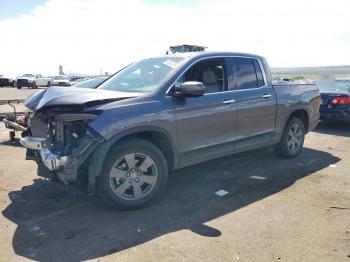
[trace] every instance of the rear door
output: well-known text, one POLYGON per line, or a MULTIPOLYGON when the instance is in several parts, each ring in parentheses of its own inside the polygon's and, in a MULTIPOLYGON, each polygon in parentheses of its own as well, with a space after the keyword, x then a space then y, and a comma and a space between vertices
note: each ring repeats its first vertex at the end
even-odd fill
POLYGON ((230 59, 233 72, 233 82, 229 88, 234 91, 234 97, 237 110, 236 136, 237 142, 243 143, 248 145, 262 142, 271 138, 275 130, 276 106, 276 97, 273 89, 271 85, 268 85, 264 71, 261 63, 257 58, 239 57, 234 57, 230 59))

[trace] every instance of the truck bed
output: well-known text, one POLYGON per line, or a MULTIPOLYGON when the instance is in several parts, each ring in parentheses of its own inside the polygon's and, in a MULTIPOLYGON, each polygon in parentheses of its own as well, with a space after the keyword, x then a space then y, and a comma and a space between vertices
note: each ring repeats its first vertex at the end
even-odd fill
POLYGON ((309 122, 306 132, 310 131, 317 126, 319 120, 319 116, 320 96, 319 90, 316 85, 312 84, 283 84, 281 85, 273 85, 273 88, 276 94, 277 98, 277 107, 276 126, 277 130, 283 130, 285 121, 288 120, 288 113, 297 110, 304 110, 308 114, 309 122))

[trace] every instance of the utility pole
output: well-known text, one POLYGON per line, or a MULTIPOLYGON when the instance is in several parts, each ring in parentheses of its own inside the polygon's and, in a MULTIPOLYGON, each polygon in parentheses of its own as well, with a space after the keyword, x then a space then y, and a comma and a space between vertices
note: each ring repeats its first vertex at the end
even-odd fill
POLYGON ((59 65, 59 75, 64 75, 63 68, 63 66, 61 65, 59 65))

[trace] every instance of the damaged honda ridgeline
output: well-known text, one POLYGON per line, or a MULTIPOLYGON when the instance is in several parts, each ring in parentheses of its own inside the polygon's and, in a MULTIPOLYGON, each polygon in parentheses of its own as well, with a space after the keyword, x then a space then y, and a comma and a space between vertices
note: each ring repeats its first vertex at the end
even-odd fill
POLYGON ((28 131, 22 132, 21 143, 27 148, 26 159, 37 161, 38 175, 58 181, 66 185, 81 183, 86 186, 89 192, 96 192, 106 203, 122 208, 137 208, 147 203, 165 188, 169 171, 234 153, 266 146, 273 146, 279 155, 289 158, 297 156, 303 148, 304 135, 318 124, 320 96, 316 87, 312 85, 273 86, 269 69, 265 59, 259 56, 237 53, 200 52, 196 53, 179 54, 143 60, 130 65, 115 74, 95 89, 52 87, 38 92, 27 98, 25 105, 32 110, 28 131))

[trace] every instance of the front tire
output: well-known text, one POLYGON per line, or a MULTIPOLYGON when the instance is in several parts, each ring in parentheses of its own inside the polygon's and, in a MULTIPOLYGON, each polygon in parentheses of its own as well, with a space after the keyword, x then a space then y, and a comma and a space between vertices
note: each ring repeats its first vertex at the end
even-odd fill
POLYGON ((36 82, 33 82, 32 85, 32 89, 36 89, 37 87, 36 82))
POLYGON ((300 118, 296 117, 292 117, 287 124, 282 137, 280 141, 276 146, 274 149, 277 155, 278 155, 285 158, 293 158, 297 157, 300 153, 303 147, 305 135, 305 127, 303 122, 300 118))
POLYGON ((136 209, 145 205, 155 198, 166 186, 168 174, 168 168, 166 160, 162 152, 154 145, 147 140, 139 139, 128 139, 117 144, 110 150, 104 162, 103 170, 101 174, 97 179, 97 194, 103 202, 111 206, 121 209, 136 209))

